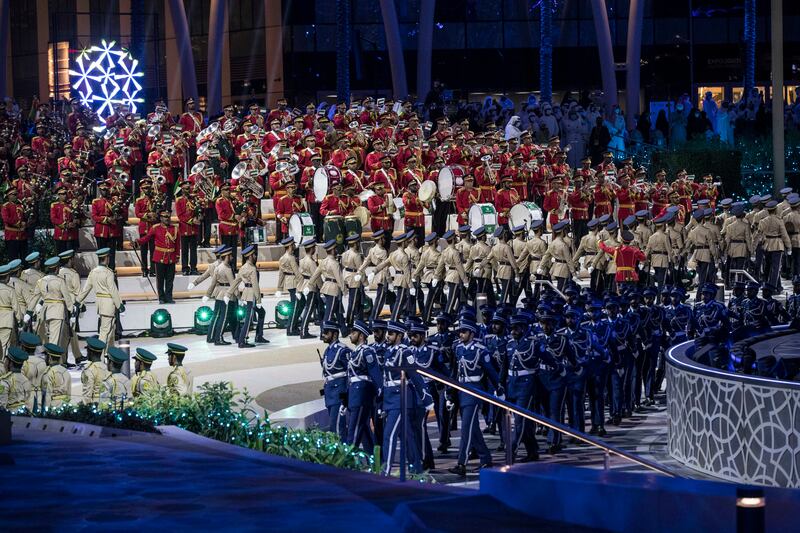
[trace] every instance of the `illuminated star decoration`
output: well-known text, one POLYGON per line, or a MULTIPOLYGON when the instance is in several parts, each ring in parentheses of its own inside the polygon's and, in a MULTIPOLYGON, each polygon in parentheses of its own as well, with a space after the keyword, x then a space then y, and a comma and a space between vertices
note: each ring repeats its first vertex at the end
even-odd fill
POLYGON ((143 103, 143 98, 138 97, 143 87, 138 79, 144 76, 139 63, 128 51, 119 47, 115 41, 102 40, 100 44, 83 49, 74 60, 73 68, 69 70, 73 90, 77 91, 81 103, 94 109, 100 118, 104 119, 114 112, 114 106, 120 104, 129 106, 131 113, 136 113, 137 103, 143 103))

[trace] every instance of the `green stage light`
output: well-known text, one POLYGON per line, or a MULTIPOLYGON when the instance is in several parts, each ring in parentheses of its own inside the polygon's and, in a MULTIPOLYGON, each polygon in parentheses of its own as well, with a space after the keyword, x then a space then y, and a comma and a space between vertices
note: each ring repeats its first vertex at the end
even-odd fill
POLYGON ((292 313, 293 307, 291 301, 286 300, 282 300, 277 303, 275 310, 275 317, 276 323, 278 328, 286 328, 292 313))
POLYGON ((174 335, 170 313, 165 309, 161 308, 152 313, 150 321, 150 336, 156 338, 169 337, 174 335))
POLYGON ((365 316, 369 316, 372 311, 373 307, 373 301, 370 297, 366 295, 362 295, 362 303, 363 311, 365 316))
POLYGON ((213 310, 207 306, 202 306, 195 311, 194 318, 194 332, 201 335, 208 333, 209 328, 214 316, 213 310))
POLYGON ((246 315, 246 306, 241 306, 241 305, 236 307, 236 318, 239 322, 243 321, 246 315))

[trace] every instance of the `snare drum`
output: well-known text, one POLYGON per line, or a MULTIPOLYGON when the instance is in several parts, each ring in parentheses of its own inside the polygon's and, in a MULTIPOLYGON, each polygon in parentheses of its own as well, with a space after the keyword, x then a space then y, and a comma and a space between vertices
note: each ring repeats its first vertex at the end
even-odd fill
POLYGON ((353 215, 354 216, 345 216, 345 237, 349 237, 353 235, 357 235, 360 237, 362 233, 362 224, 357 216, 353 215))
POLYGON ((509 230, 517 226, 524 225, 526 231, 530 229, 531 222, 537 220, 542 220, 543 216, 541 209, 533 202, 520 202, 511 208, 509 212, 508 223, 509 230))
POLYGON ((447 200, 454 199, 456 189, 462 187, 464 183, 464 178, 467 173, 465 167, 458 165, 445 166, 439 171, 438 180, 438 187, 439 195, 442 200, 447 200))
POLYGON ((296 245, 300 246, 304 240, 314 238, 316 233, 314 223, 309 213, 296 213, 291 216, 289 220, 289 234, 293 239, 296 245))
POLYGON ((345 229, 345 222, 344 217, 337 215, 330 215, 325 217, 323 228, 323 236, 324 242, 331 240, 335 240, 337 245, 337 251, 342 251, 344 247, 345 229))
POLYGON ((247 228, 247 235, 250 243, 255 244, 267 244, 267 234, 265 226, 253 226, 247 228))
POLYGON ((395 197, 391 199, 395 207, 393 214, 393 218, 396 220, 404 219, 405 215, 405 209, 404 204, 402 198, 395 197))
POLYGON ((497 213, 494 205, 487 203, 473 205, 468 212, 468 219, 470 227, 473 232, 483 226, 484 226, 488 235, 494 232, 497 225, 497 213))
POLYGON ((339 169, 332 165, 327 165, 316 169, 313 180, 313 190, 316 202, 321 202, 327 195, 331 183, 341 183, 341 173, 339 169))

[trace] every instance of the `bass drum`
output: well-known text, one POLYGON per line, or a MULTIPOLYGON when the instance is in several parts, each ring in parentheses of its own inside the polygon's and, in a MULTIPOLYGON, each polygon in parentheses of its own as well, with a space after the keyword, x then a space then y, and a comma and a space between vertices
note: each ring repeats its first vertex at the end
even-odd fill
POLYGON ((449 200, 454 199, 456 189, 462 187, 464 183, 464 178, 467 173, 465 167, 458 165, 450 165, 442 168, 439 172, 437 184, 440 198, 443 200, 449 200))
POLYGON ((337 215, 330 215, 325 217, 323 228, 323 238, 324 242, 328 242, 330 240, 334 240, 337 246, 336 247, 337 251, 341 252, 344 248, 345 230, 345 222, 344 217, 337 215))
POLYGON ((481 227, 485 226, 487 235, 495 231, 497 224, 497 213, 493 204, 487 203, 483 203, 481 204, 475 204, 468 210, 468 219, 471 231, 475 231, 481 227))
POLYGON ((327 165, 316 169, 313 180, 313 190, 316 202, 321 202, 327 195, 330 188, 335 184, 341 183, 341 173, 339 169, 332 165, 327 165))
POLYGON ((267 244, 267 232, 265 226, 253 226, 248 228, 247 229, 248 239, 251 244, 267 244))
POLYGON ((289 220, 289 235, 293 238, 295 245, 300 246, 304 240, 315 238, 316 233, 313 219, 309 213, 296 213, 291 216, 289 220))
POLYGON ((527 232, 530 228, 531 222, 538 220, 542 220, 543 214, 540 208, 533 202, 520 202, 511 208, 509 212, 508 223, 509 230, 521 225, 524 225, 527 232))

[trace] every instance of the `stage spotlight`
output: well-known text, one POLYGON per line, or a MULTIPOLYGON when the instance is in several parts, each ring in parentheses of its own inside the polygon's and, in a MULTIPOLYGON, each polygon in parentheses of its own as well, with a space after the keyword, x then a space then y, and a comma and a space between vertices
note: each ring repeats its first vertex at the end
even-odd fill
POLYGON ((207 306, 202 306, 195 311, 194 318, 194 332, 201 335, 207 334, 214 316, 213 310, 207 306))
POLYGON ((246 306, 239 305, 236 309, 236 318, 239 322, 243 321, 246 315, 246 306))
POLYGON ((275 310, 275 318, 277 327, 282 329, 287 327, 290 318, 292 313, 293 307, 291 301, 286 300, 282 300, 277 303, 275 310))
POLYGON ((373 305, 373 300, 368 296, 364 294, 362 297, 362 302, 363 312, 365 316, 369 316, 372 311, 373 305))
POLYGON ((170 337, 174 334, 170 314, 166 309, 160 308, 155 311, 151 316, 150 325, 150 336, 156 338, 170 337))

